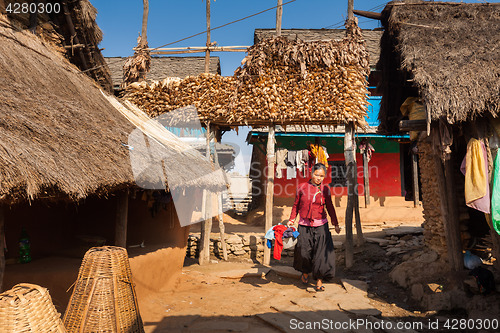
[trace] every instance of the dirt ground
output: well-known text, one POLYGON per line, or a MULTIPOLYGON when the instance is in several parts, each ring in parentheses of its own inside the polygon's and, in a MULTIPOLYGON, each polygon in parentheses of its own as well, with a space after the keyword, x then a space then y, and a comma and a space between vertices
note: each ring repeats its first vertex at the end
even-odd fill
MULTIPOLYGON (((291 332, 300 330, 289 323, 300 318, 304 322, 329 319, 338 322, 365 320, 389 320, 393 322, 402 321, 409 325, 413 322, 427 324, 437 316, 434 312, 426 313, 411 299, 406 291, 391 282, 388 273, 394 266, 403 260, 403 256, 420 249, 416 247, 403 253, 389 255, 379 244, 367 242, 355 250, 355 262, 352 268, 345 269, 343 251, 337 248, 337 279, 326 285, 326 291, 322 293, 311 292, 311 285, 305 287, 295 275, 280 273, 280 268, 292 266, 293 257, 284 257, 279 261, 272 259, 270 271, 260 276, 249 276, 253 273, 260 274, 263 266, 249 259, 230 258, 229 262, 224 262, 220 258, 212 257, 212 263, 204 266, 199 266, 196 259, 187 258, 180 278, 172 291, 151 294, 138 301, 146 332, 291 332), (343 284, 344 279, 360 281, 369 287, 363 297, 368 315, 349 309, 345 302, 354 297, 343 284)), ((368 208, 361 208, 360 213, 365 237, 384 237, 384 229, 399 227, 419 227, 423 221, 421 206, 413 209, 413 203, 396 200, 389 202, 384 206, 377 202, 368 208)), ((247 216, 225 215, 226 233, 262 233, 263 211, 256 210, 247 216)), ((289 202, 278 201, 274 209, 274 222, 288 219, 290 209, 289 202)), ((323 327, 315 331, 349 332, 383 332, 366 325, 354 329, 340 330, 323 327)), ((344 208, 341 202, 336 211, 342 226, 344 219, 344 208)), ((340 235, 334 235, 334 240, 337 244, 344 241, 344 227, 340 235)), ((424 326, 416 332, 436 331, 424 326)), ((217 238, 218 229, 214 228, 212 237, 217 238)), ((194 225, 192 232, 200 231, 194 225)))

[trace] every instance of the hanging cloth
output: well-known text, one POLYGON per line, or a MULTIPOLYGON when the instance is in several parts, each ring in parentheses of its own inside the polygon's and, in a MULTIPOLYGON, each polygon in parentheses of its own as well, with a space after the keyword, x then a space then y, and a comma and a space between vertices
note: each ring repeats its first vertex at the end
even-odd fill
POLYGON ((316 158, 318 163, 322 163, 323 164, 326 166, 328 166, 328 162, 327 157, 324 151, 322 146, 318 145, 311 144, 310 147, 312 155, 316 158))
POLYGON ((296 163, 296 151, 288 151, 287 158, 286 157, 287 173, 287 180, 296 178, 297 176, 296 163))
POLYGON ((465 199, 467 206, 489 214, 490 212, 489 185, 487 167, 487 152, 486 154, 484 143, 476 139, 471 138, 467 146, 467 153, 463 161, 462 160, 461 170, 465 177, 465 199))
POLYGON ((277 163, 276 172, 276 178, 282 178, 282 170, 287 169, 287 166, 285 161, 287 156, 288 150, 284 148, 278 148, 276 152, 276 165, 277 163))
POLYGON ((500 235, 500 153, 497 153, 495 160, 494 166, 493 177, 493 186, 491 204, 491 214, 492 224, 495 231, 500 235))

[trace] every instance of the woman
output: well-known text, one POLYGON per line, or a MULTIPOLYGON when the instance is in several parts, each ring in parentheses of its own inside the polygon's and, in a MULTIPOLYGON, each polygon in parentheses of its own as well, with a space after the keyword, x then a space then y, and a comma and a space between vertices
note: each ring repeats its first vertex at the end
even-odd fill
POLYGON ((337 234, 340 233, 340 229, 333 204, 331 198, 329 187, 322 184, 326 173, 326 168, 324 164, 318 163, 312 167, 312 175, 310 181, 302 184, 298 187, 296 197, 288 224, 290 227, 294 222, 298 213, 300 216, 298 230, 300 234, 295 249, 293 267, 302 273, 301 279, 304 284, 307 284, 310 273, 317 280, 316 287, 316 291, 324 291, 323 280, 331 280, 335 274, 335 258, 334 247, 325 210, 325 206, 337 234))

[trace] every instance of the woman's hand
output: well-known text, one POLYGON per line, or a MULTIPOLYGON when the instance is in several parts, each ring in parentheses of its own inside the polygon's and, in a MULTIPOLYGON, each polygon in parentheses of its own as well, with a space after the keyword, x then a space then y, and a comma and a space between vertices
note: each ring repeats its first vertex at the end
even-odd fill
POLYGON ((339 224, 335 225, 335 231, 338 235, 340 233, 340 229, 341 230, 339 225, 337 225, 339 224))
POLYGON ((294 221, 289 220, 287 223, 287 227, 289 227, 293 226, 294 222, 294 221))

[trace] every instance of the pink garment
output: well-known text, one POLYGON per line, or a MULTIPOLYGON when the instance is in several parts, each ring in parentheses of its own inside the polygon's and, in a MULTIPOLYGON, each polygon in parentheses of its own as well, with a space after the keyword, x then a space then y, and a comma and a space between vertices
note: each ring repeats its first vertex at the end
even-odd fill
POLYGON ((300 217, 298 224, 300 225, 313 227, 317 227, 322 225, 326 223, 328 223, 328 221, 325 217, 325 219, 309 219, 300 217))
MULTIPOLYGON (((466 205, 484 213, 489 214, 491 213, 490 191, 489 184, 489 178, 486 187, 486 194, 485 196, 474 201, 466 205)), ((488 164, 487 153, 486 148, 483 141, 481 139, 481 144, 484 162, 485 174, 488 175, 488 164)), ((466 170, 466 155, 462 162, 460 170, 465 176, 466 170)))

